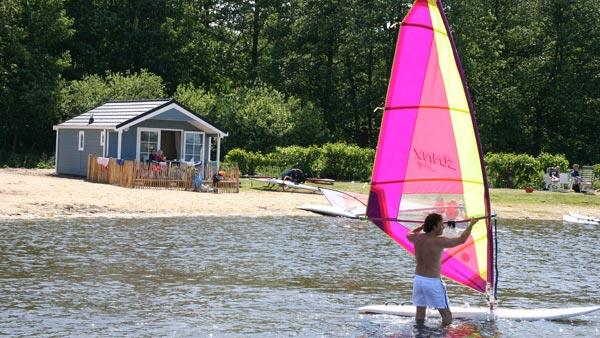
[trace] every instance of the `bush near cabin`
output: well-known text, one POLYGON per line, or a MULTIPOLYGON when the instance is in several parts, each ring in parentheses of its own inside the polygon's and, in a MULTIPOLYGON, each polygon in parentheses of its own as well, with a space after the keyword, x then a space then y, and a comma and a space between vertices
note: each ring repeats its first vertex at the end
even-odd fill
MULTIPOLYGON (((297 166, 306 172, 309 176, 358 181, 369 181, 375 152, 371 149, 343 143, 329 143, 321 146, 299 147, 301 146, 277 147, 275 151, 267 154, 249 151, 237 148, 230 151, 225 158, 226 162, 236 162, 243 174, 256 174, 277 176, 287 168, 297 166)), ((569 172, 572 165, 563 154, 557 154, 541 153, 537 158, 526 154, 504 153, 488 153, 485 157, 486 168, 490 187, 495 188, 507 188, 520 189, 530 186, 539 189, 543 187, 546 168, 560 165, 564 172, 569 172)), ((594 166, 596 180, 594 186, 600 189, 600 163, 594 166)))
POLYGON ((303 170, 310 177, 325 177, 335 179, 365 181, 370 180, 372 165, 374 158, 374 150, 343 143, 328 143, 320 146, 299 147, 301 146, 277 147, 273 152, 266 154, 244 150, 239 148, 233 149, 226 155, 225 162, 236 162, 243 174, 252 175, 256 174, 261 175, 268 174, 259 170, 270 168, 268 175, 272 175, 273 168, 277 168, 279 172, 291 167, 297 167, 303 170))

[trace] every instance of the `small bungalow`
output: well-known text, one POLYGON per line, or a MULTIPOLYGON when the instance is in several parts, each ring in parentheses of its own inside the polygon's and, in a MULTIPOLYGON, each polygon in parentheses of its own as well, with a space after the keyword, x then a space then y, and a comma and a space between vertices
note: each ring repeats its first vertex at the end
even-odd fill
POLYGON ((114 101, 108 102, 89 111, 53 127, 56 132, 56 173, 81 176, 86 176, 88 156, 109 157, 126 160, 147 161, 153 150, 162 150, 166 160, 204 163, 217 160, 217 168, 220 155, 220 139, 229 135, 201 118, 195 113, 173 99, 162 100, 114 101), (216 141, 216 157, 211 159, 211 143, 216 141))

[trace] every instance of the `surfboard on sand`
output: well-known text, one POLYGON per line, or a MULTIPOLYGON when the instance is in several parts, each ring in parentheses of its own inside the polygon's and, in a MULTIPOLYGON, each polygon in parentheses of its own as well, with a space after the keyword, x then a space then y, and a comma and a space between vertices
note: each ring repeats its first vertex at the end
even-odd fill
MULTIPOLYGON (((497 308, 492 311, 488 308, 478 307, 451 307, 453 318, 490 321, 500 319, 507 319, 528 321, 543 320, 558 320, 588 314, 600 310, 600 306, 592 306, 588 307, 556 308, 520 309, 497 308)), ((416 306, 410 305, 371 305, 359 308, 359 312, 365 314, 383 314, 407 317, 415 317, 416 306)), ((428 309, 426 315, 428 318, 439 318, 439 312, 435 309, 428 309)))

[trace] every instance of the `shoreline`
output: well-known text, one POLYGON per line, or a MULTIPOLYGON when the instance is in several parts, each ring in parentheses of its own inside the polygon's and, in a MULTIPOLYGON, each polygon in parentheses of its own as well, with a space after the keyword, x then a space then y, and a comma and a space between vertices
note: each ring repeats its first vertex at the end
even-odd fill
MULTIPOLYGON (((245 189, 238 193, 212 194, 173 190, 139 189, 126 188, 105 184, 88 182, 81 178, 54 176, 54 169, 21 169, 8 168, 0 170, 0 213, 0 217, 4 220, 56 219, 67 218, 139 218, 192 217, 279 217, 286 216, 323 217, 320 215, 295 208, 303 204, 327 204, 326 200, 321 194, 273 191, 256 189, 245 189)), ((562 215, 570 211, 593 215, 597 208, 576 207, 565 204, 520 204, 516 205, 496 203, 492 200, 492 210, 497 213, 499 219, 522 219, 562 221, 562 215)))

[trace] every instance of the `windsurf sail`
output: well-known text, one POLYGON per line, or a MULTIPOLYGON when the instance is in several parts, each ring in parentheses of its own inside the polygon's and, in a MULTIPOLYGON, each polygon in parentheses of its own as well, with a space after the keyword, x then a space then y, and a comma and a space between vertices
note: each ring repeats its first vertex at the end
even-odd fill
POLYGON ((366 215, 366 207, 368 200, 368 196, 361 194, 356 193, 339 191, 331 189, 319 188, 319 189, 331 205, 332 206, 339 209, 351 212, 356 215, 366 215))
POLYGON ((491 293, 494 288, 493 237, 487 180, 482 159, 482 152, 473 109, 456 49, 452 39, 441 1, 431 0, 416 0, 401 24, 385 105, 378 145, 372 176, 372 182, 367 211, 368 218, 414 256, 414 245, 405 238, 409 231, 422 223, 427 214, 434 212, 440 213, 446 221, 460 222, 471 218, 482 217, 473 228, 470 238, 464 245, 445 250, 442 259, 442 274, 455 281, 478 291, 491 293))

